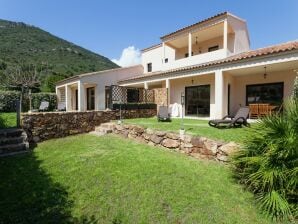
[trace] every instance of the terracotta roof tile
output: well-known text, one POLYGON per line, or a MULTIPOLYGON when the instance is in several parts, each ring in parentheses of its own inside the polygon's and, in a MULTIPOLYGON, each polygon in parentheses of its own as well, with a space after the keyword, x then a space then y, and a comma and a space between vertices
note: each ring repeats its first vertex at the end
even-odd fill
POLYGON ((298 50, 298 40, 295 41, 289 42, 288 42, 276 45, 258 49, 245 52, 241 53, 228 57, 224 59, 217 60, 206 63, 199 64, 191 66, 188 66, 180 68, 163 71, 155 72, 148 74, 141 75, 127 79, 119 81, 119 83, 127 81, 131 81, 140 79, 148 77, 152 77, 163 74, 167 74, 182 71, 186 71, 195 69, 204 68, 209 66, 222 64, 241 60, 253 58, 261 56, 269 55, 293 50, 298 50))
POLYGON ((200 21, 191 25, 185 27, 177 30, 168 34, 165 35, 160 38, 163 39, 172 35, 180 32, 193 27, 208 21, 228 14, 228 12, 223 12, 221 13, 220 13, 206 19, 200 21))

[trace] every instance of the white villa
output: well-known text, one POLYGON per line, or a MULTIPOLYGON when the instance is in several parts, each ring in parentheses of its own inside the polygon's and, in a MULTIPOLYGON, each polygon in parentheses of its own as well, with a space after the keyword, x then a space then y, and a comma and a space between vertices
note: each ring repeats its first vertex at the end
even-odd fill
POLYGON ((140 102, 140 93, 148 90, 155 90, 155 101, 158 105, 163 104, 170 105, 181 104, 181 95, 185 95, 185 109, 183 113, 187 116, 221 118, 226 114, 235 112, 239 107, 255 103, 266 103, 277 106, 284 100, 292 94, 295 78, 298 73, 298 41, 294 41, 250 51, 250 41, 246 21, 230 13, 224 12, 161 37, 161 43, 142 50, 142 64, 136 66, 109 70, 79 75, 57 82, 56 91, 59 102, 65 102, 67 111, 104 110, 114 104, 110 86, 122 86, 125 98, 120 101, 127 103, 140 102))

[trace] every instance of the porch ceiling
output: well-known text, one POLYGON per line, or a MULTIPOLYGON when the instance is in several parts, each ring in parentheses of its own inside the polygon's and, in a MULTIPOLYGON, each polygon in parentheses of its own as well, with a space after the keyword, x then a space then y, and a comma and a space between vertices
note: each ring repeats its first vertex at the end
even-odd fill
MULTIPOLYGON (((298 62, 296 61, 291 61, 289 62, 278 63, 274 64, 266 65, 266 73, 269 74, 271 73, 269 72, 287 71, 292 70, 294 73, 294 70, 298 70, 298 62)), ((234 76, 238 76, 254 74, 263 74, 265 71, 263 64, 262 66, 258 66, 249 68, 244 68, 231 70, 227 72, 225 72, 234 76)))

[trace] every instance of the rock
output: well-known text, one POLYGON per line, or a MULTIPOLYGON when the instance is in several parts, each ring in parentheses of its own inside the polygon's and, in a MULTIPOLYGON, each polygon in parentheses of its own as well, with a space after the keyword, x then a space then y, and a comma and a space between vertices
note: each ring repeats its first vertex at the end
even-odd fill
POLYGON ((149 128, 148 127, 145 131, 145 133, 150 135, 154 134, 154 130, 153 130, 149 128))
POLYGON ((166 134, 166 132, 164 131, 156 131, 155 134, 156 135, 160 137, 164 137, 166 134))
POLYGON ((191 142, 195 148, 196 147, 202 148, 204 146, 204 142, 208 139, 204 137, 193 137, 192 139, 191 137, 191 142))
POLYGON ((35 136, 34 135, 33 140, 35 143, 40 142, 41 139, 37 136, 35 136))
POLYGON ((180 138, 183 142, 188 143, 190 143, 192 138, 192 136, 190 135, 184 135, 180 138))
POLYGON ((138 136, 131 133, 128 133, 128 136, 127 137, 131 139, 134 139, 138 136))
POLYGON ((122 131, 122 134, 121 135, 125 138, 127 138, 129 133, 127 130, 122 131))
POLYGON ((150 140, 151 141, 156 144, 160 144, 160 143, 163 139, 163 138, 156 135, 151 135, 150 140))
POLYGON ((144 128, 140 126, 135 126, 133 129, 133 131, 140 135, 141 134, 144 132, 144 128))
POLYGON ((121 125, 116 125, 115 128, 116 130, 121 131, 125 128, 121 125))
POLYGON ((228 143, 223 145, 218 149, 226 155, 230 156, 231 155, 240 150, 240 146, 238 145, 234 142, 230 142, 228 143))
POLYGON ((217 154, 216 159, 223 162, 228 162, 229 160, 228 156, 220 154, 217 154))
POLYGON ((144 139, 149 140, 151 136, 150 134, 144 133, 142 134, 144 135, 142 135, 144 139))
POLYGON ((209 155, 216 155, 218 146, 216 142, 212 140, 207 140, 203 142, 202 153, 202 154, 209 155))
POLYGON ((163 140, 161 144, 165 147, 168 148, 178 148, 179 146, 179 141, 167 138, 163 140))
POLYGON ((168 132, 170 133, 166 133, 166 137, 174 140, 178 140, 179 139, 179 135, 175 133, 172 133, 168 132))

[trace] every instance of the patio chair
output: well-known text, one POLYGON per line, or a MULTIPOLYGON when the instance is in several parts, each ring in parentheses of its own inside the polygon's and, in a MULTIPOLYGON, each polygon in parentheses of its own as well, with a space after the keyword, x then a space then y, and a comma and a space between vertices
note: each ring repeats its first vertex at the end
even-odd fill
POLYGON ((66 111, 66 106, 65 102, 58 102, 57 109, 57 111, 66 111))
POLYGON ((220 124, 224 124, 228 126, 229 128, 232 127, 241 127, 242 125, 249 126, 247 119, 249 115, 249 108, 247 107, 240 107, 235 116, 230 116, 228 115, 224 117, 221 119, 210 120, 208 124, 213 127, 220 127, 220 124))
POLYGON ((249 114, 249 118, 258 118, 259 116, 259 104, 249 104, 249 112, 250 110, 249 114))
POLYGON ((167 106, 160 106, 158 112, 157 117, 158 121, 171 121, 171 117, 169 112, 168 112, 169 110, 167 106))
POLYGON ((39 108, 39 111, 48 111, 49 107, 49 102, 47 101, 42 101, 39 108))
POLYGON ((259 104, 259 116, 262 117, 266 116, 270 114, 269 105, 270 104, 259 104))

